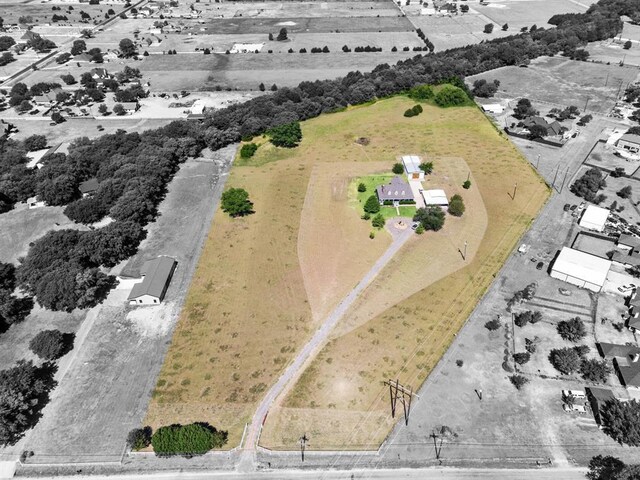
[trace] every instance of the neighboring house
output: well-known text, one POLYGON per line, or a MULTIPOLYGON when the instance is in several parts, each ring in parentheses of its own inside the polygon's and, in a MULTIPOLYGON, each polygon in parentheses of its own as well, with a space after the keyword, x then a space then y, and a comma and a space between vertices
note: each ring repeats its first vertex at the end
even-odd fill
POLYGON ((376 189, 377 198, 382 206, 386 202, 391 202, 395 207, 402 203, 413 203, 415 202, 412 190, 409 184, 396 175, 388 184, 378 186, 376 189))
POLYGON ((590 403, 592 412, 595 420, 598 425, 601 425, 601 418, 600 413, 601 409, 606 402, 615 398, 613 392, 608 389, 593 387, 587 387, 586 390, 587 396, 590 403))
POLYGON ((546 129, 546 136, 556 136, 561 134, 563 128, 559 122, 555 121, 551 123, 547 122, 547 120, 542 117, 538 116, 531 116, 523 120, 523 126, 529 129, 534 126, 541 126, 546 129))
POLYGON ((92 76, 93 79, 106 79, 111 77, 106 69, 101 67, 99 68, 93 68, 90 72, 92 76))
POLYGON ((421 161, 420 157, 413 155, 406 155, 402 157, 402 161, 408 180, 415 180, 424 181, 424 171, 419 168, 421 161))
POLYGON ((637 154, 640 153, 640 135, 626 133, 616 142, 616 146, 631 153, 637 154))
POLYGON ((229 53, 253 53, 257 51, 259 52, 264 47, 264 43, 251 44, 247 43, 237 43, 233 45, 229 53))
POLYGON ((33 97, 33 102, 37 105, 44 106, 48 106, 52 105, 56 103, 57 94, 63 90, 60 89, 55 89, 38 96, 33 97))
POLYGON ((128 114, 132 114, 133 113, 139 109, 139 105, 138 102, 124 102, 120 105, 122 105, 124 109, 128 114))
POLYGON ((589 205, 584 211, 579 223, 580 226, 587 229, 601 232, 603 231, 610 212, 608 209, 603 208, 593 205, 589 205))
POLYGON ((640 238, 634 235, 626 234, 621 234, 617 241, 617 246, 622 249, 629 250, 637 252, 640 251, 640 238))
POLYGON ((30 30, 28 30, 21 36, 20 40, 27 42, 31 41, 39 37, 39 35, 34 32, 30 30))
POLYGON ((433 189, 431 190, 422 190, 422 195, 424 199, 426 206, 439 206, 445 208, 449 205, 447 196, 443 189, 433 189))
POLYGON ((92 60, 92 56, 85 52, 75 56, 73 59, 73 61, 80 62, 89 62, 92 60))
POLYGON ((165 256, 161 256, 146 262, 141 269, 141 274, 143 278, 142 282, 135 284, 132 289, 128 297, 130 304, 141 305, 149 305, 158 304, 162 302, 164 298, 177 264, 176 260, 170 257, 165 256))
POLYGON ((636 346, 604 343, 597 343, 596 345, 601 356, 606 359, 612 359, 616 372, 621 383, 628 388, 640 388, 640 348, 636 346))
POLYGON ((484 105, 480 105, 483 111, 488 113, 495 114, 501 114, 504 112, 505 108, 500 104, 486 104, 484 105))
POLYGON ((99 182, 96 178, 92 178, 83 182, 79 186, 79 190, 84 198, 91 196, 96 192, 99 186, 99 182))
POLYGON ((611 260, 620 266, 626 268, 630 268, 636 266, 640 266, 640 255, 635 250, 631 250, 628 252, 623 252, 615 251, 611 257, 611 260))
POLYGON ((605 282, 611 266, 612 262, 588 253, 566 247, 563 247, 553 263, 550 274, 551 277, 564 281, 571 284, 597 292, 601 290, 605 282))

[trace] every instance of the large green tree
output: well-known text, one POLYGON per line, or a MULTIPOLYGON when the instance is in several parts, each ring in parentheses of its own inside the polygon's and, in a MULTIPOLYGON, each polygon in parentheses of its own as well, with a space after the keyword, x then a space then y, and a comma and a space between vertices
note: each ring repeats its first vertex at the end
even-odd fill
POLYGON ((379 201, 375 195, 370 195, 365 203, 364 208, 365 213, 371 214, 375 214, 379 212, 380 210, 380 205, 379 201))
POLYGON ((445 216, 444 212, 440 207, 434 206, 430 206, 426 208, 418 208, 412 220, 420 223, 425 230, 439 231, 443 226, 445 221, 445 216))
POLYGON ((183 425, 176 424, 169 426, 161 427, 155 431, 151 439, 151 443, 157 456, 181 455, 190 456, 203 454, 214 448, 221 448, 227 441, 227 431, 219 431, 210 425, 202 423, 191 423, 193 424, 183 425))
POLYGON ((302 133, 299 122, 294 122, 278 126, 273 128, 269 131, 271 143, 278 147, 293 148, 298 145, 302 138, 302 133))
POLYGON ((637 447, 640 446, 640 403, 634 399, 623 402, 615 398, 606 402, 601 409, 601 415, 603 431, 619 443, 637 447))
POLYGON ((221 204, 222 209, 232 217, 244 216, 253 213, 253 204, 249 199, 249 195, 247 191, 241 188, 232 188, 222 193, 221 204))

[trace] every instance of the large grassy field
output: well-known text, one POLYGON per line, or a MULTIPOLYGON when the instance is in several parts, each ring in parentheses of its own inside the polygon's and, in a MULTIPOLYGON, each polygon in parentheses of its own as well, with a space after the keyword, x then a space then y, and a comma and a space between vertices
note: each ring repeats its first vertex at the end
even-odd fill
POLYGON ((333 339, 287 398, 283 408, 270 411, 262 443, 271 447, 292 448, 301 431, 314 432, 314 448, 378 443, 390 426, 385 405, 380 400, 382 378, 402 371, 401 380, 418 386, 445 349, 491 279, 548 196, 548 190, 513 147, 475 108, 441 109, 427 105, 421 116, 407 119, 401 114, 415 102, 397 97, 302 123, 304 138, 298 149, 284 150, 264 144, 250 161, 236 162, 227 184, 249 190, 256 214, 236 220, 217 212, 145 421, 155 426, 177 422, 206 421, 230 432, 229 447, 237 445, 258 401, 329 311, 357 283, 391 242, 386 231, 369 240, 370 223, 360 219, 360 212, 349 198, 348 187, 355 178, 388 172, 398 155, 409 152, 429 156, 436 168, 425 185, 464 195, 468 212, 460 219, 449 217, 443 231, 413 238, 363 294, 363 300, 338 328, 333 339), (466 238, 470 243, 466 262, 461 258, 457 249, 466 238), (460 188, 470 171, 473 187, 467 191, 460 188), (514 201, 507 194, 518 181, 518 195, 514 201), (366 148, 354 142, 359 137, 370 138, 366 148), (356 426, 367 432, 366 437, 354 434, 356 426), (450 272, 450 276, 429 286, 450 272))

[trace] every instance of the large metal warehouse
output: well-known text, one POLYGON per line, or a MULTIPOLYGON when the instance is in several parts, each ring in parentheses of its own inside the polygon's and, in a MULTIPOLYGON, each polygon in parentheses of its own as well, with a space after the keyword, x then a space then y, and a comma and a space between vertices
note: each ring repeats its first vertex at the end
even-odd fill
POLYGON ((579 287, 588 289, 598 293, 601 290, 606 280, 612 262, 610 261, 581 251, 572 249, 568 247, 563 247, 552 266, 551 277, 570 283, 579 287))

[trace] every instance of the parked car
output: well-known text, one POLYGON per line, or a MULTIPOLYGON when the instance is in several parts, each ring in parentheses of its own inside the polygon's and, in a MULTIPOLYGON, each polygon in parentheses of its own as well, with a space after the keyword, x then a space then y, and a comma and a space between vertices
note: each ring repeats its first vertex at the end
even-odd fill
POLYGON ((559 293, 562 295, 567 296, 571 296, 571 291, 568 290, 564 288, 559 288, 559 293))
POLYGON ((564 405, 563 403, 563 410, 566 412, 571 412, 581 414, 586 414, 586 410, 585 406, 581 405, 570 405, 565 403, 564 405))
POLYGON ((411 227, 412 230, 416 230, 418 226, 418 223, 416 222, 414 222, 411 227))
POLYGON ((571 205, 570 210, 572 211, 576 210, 577 206, 578 205, 573 204, 575 205, 571 205))
POLYGON ((544 262, 540 262, 536 265, 536 269, 541 271, 544 266, 544 262))
POLYGON ((637 287, 633 284, 631 283, 629 284, 618 287, 618 291, 619 291, 624 294, 629 293, 634 289, 637 287))
POLYGON ((586 395, 584 391, 580 390, 570 390, 566 389, 568 390, 562 390, 562 392, 563 398, 572 397, 575 399, 582 399, 586 398, 586 395))
POLYGON ((566 212, 570 210, 571 205, 569 204, 565 204, 563 208, 564 211, 566 212))

